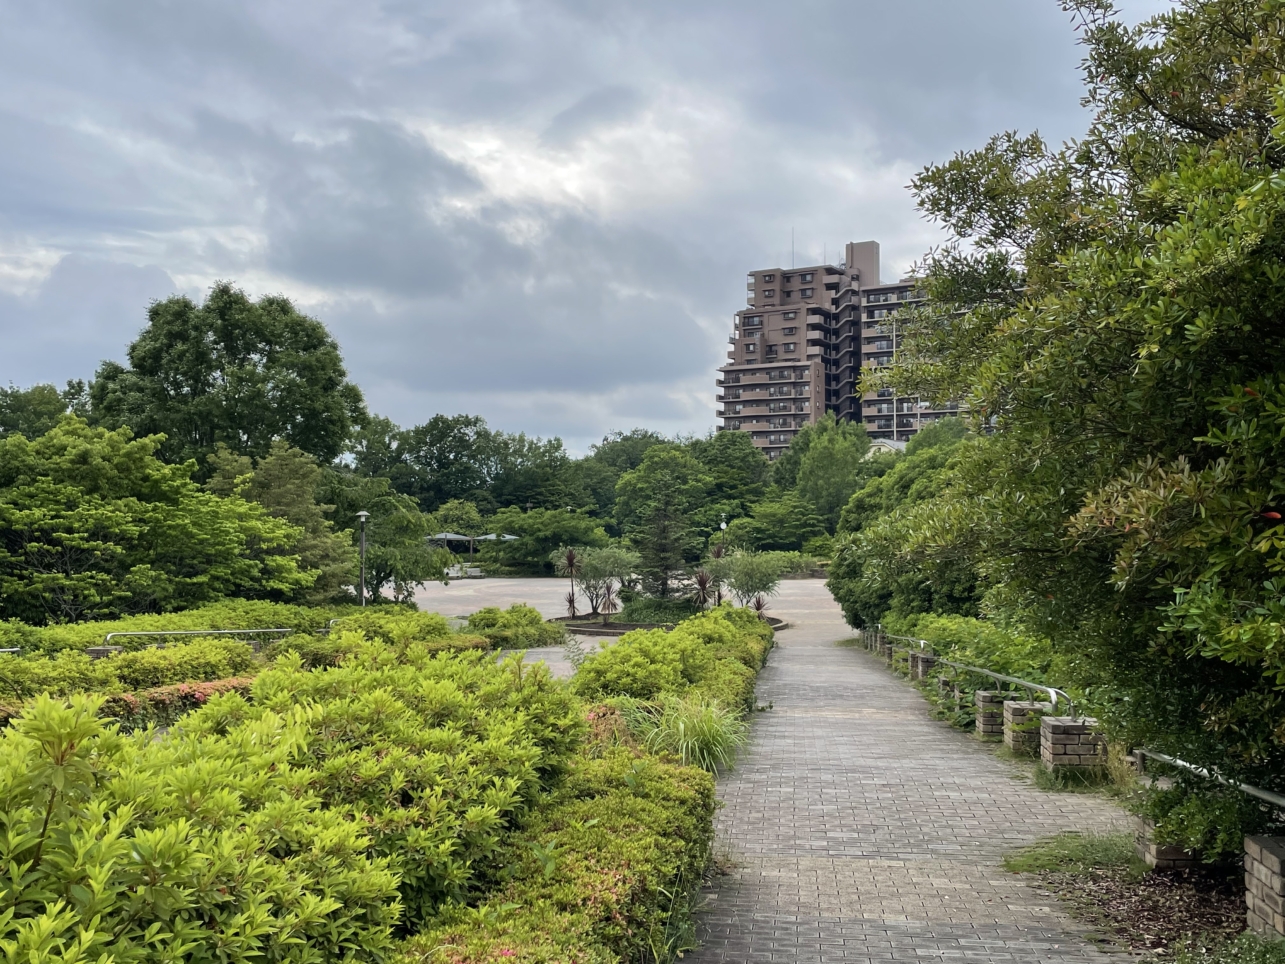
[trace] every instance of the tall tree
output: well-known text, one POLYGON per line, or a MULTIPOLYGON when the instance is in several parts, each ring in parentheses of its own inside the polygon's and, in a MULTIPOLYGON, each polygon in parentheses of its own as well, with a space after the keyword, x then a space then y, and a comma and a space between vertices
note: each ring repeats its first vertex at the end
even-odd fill
POLYGON ((701 464, 689 454, 677 448, 657 446, 649 449, 638 467, 622 475, 617 485, 617 520, 631 545, 641 557, 639 572, 647 589, 662 598, 670 596, 688 563, 699 558, 702 538, 693 521, 693 515, 707 498, 713 483, 701 464))
POLYGON ((751 505, 763 499, 772 465, 754 444, 748 432, 720 431, 705 438, 695 439, 687 445, 688 450, 703 467, 712 482, 708 505, 704 508, 702 521, 708 528, 716 528, 723 515, 734 518, 747 515, 751 505))
POLYGON ((11 385, 7 388, 0 388, 0 437, 11 434, 21 434, 32 440, 52 430, 64 414, 72 413, 84 416, 88 412, 87 391, 84 381, 67 381, 66 389, 60 390, 50 384, 38 384, 24 390, 11 385))
POLYGON ((229 283, 219 282, 202 305, 178 295, 149 306, 147 327, 128 348, 128 366, 104 361, 89 389, 93 420, 110 428, 126 426, 139 433, 164 433, 160 454, 169 462, 197 461, 199 474, 206 472, 206 459, 221 442, 235 453, 264 458, 275 440, 281 439, 327 463, 335 459, 345 446, 353 422, 362 419, 364 406, 360 390, 348 381, 339 348, 322 323, 298 312, 287 298, 272 295, 254 302, 229 283))
POLYGON ((815 425, 811 441, 799 463, 797 489, 798 496, 811 504, 830 532, 834 531, 843 507, 862 483, 865 468, 863 464, 870 444, 863 425, 838 421, 833 413, 827 413, 815 425))
POLYGON ((213 474, 204 485, 207 490, 224 497, 239 496, 263 506, 272 517, 284 519, 299 529, 300 535, 292 548, 305 568, 318 572, 316 581, 308 590, 306 598, 315 603, 331 599, 355 584, 357 559, 351 531, 336 531, 326 514, 334 511, 335 506, 317 503, 323 472, 315 458, 281 440, 275 440, 267 456, 256 460, 235 453, 220 443, 209 459, 213 474))

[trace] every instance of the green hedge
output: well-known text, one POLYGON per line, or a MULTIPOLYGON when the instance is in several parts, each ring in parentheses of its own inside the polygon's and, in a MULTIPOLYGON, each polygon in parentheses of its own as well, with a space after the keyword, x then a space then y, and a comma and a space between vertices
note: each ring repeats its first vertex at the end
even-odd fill
POLYGON ((315 776, 299 764, 300 748, 308 738, 308 710, 295 706, 286 715, 266 714, 225 734, 205 733, 158 740, 149 732, 123 738, 100 718, 102 697, 80 695, 65 703, 41 696, 0 737, 0 862, 22 872, 6 873, 3 888, 7 913, 0 918, 0 942, 7 960, 143 962, 165 960, 206 960, 237 964, 283 961, 385 959, 394 946, 394 929, 400 918, 397 875, 388 858, 371 854, 372 840, 366 828, 307 788, 315 776))
POLYGON ((120 653, 100 659, 92 659, 82 652, 62 651, 51 657, 0 656, 0 699, 22 701, 43 693, 63 697, 79 691, 112 694, 185 682, 201 682, 248 674, 259 662, 248 644, 225 638, 206 638, 172 646, 120 653))
POLYGON ((696 695, 718 700, 723 706, 744 710, 752 710, 755 679, 773 639, 772 629, 751 611, 726 605, 680 622, 673 630, 634 630, 621 637, 614 645, 586 658, 577 671, 573 686, 581 696, 592 701, 623 697, 650 701, 666 695, 696 695))
MULTIPOLYGON (((114 620, 34 627, 14 621, 0 622, 0 648, 21 648, 24 655, 84 649, 102 644, 107 633, 174 630, 287 628, 299 633, 314 633, 325 628, 331 619, 350 615, 358 608, 353 606, 310 607, 260 601, 230 600, 180 612, 132 616, 114 620)), ((143 649, 155 641, 144 637, 126 637, 112 642, 128 649, 143 649)), ((405 607, 379 607, 381 611, 412 612, 405 607)))
POLYGON ((555 646, 563 644, 565 633, 561 626, 547 623, 535 608, 519 603, 504 611, 496 607, 487 607, 469 615, 467 630, 488 638, 497 649, 523 649, 555 646))
POLYGON ((697 768, 676 766, 622 747, 605 749, 598 759, 581 755, 564 785, 507 846, 502 857, 512 872, 507 882, 475 909, 454 905, 445 909, 432 929, 404 945, 404 964, 477 964, 517 960, 538 962, 653 960, 658 949, 663 959, 691 944, 690 899, 699 885, 710 847, 715 800, 712 777, 697 768))

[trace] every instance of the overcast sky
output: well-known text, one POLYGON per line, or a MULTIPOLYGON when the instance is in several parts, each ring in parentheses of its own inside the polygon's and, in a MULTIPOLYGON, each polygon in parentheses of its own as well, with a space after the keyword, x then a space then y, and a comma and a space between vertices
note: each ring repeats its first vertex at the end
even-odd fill
MULTIPOLYGON (((409 426, 438 412, 483 414, 495 428, 561 437, 577 451, 614 428, 704 432, 714 426, 714 379, 749 270, 788 263, 793 228, 798 264, 837 259, 845 240, 879 240, 887 279, 895 278, 939 238, 917 215, 905 186, 915 171, 1004 129, 1039 130, 1056 143, 1083 130, 1076 35, 1056 0, 630 0, 385 0, 126 0, 122 3, 0 0, 0 384, 88 378, 102 358, 122 359, 152 300, 180 292, 199 298, 215 279, 231 279, 254 295, 283 292, 332 329, 371 408, 409 426)), ((1162 8, 1164 0, 1130 0, 1131 16, 1162 8)))

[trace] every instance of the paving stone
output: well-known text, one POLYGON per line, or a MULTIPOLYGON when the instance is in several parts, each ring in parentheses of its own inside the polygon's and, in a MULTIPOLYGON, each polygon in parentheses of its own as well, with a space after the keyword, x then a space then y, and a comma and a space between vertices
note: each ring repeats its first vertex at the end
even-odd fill
POLYGON ((709 887, 698 927, 702 945, 685 959, 700 962, 786 961, 841 962, 932 961, 1097 964, 1122 958, 1097 947, 1060 907, 1000 867, 1001 856, 1013 848, 1058 832, 1126 830, 1132 825, 1115 805, 1090 795, 1045 793, 1031 786, 975 739, 930 719, 924 699, 874 655, 833 645, 851 634, 822 583, 787 583, 773 611, 796 627, 782 632, 758 684, 758 702, 775 708, 755 715, 751 744, 741 763, 719 782, 725 806, 717 815, 717 847, 734 869, 709 887))

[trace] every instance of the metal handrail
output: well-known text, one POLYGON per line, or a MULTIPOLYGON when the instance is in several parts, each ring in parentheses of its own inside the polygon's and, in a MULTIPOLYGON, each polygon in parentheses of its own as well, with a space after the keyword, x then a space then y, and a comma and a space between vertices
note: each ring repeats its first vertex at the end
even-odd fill
POLYGON ((1150 757, 1168 765, 1175 766, 1240 790, 1245 793, 1285 809, 1285 796, 1228 778, 1222 776, 1216 772, 1165 754, 1135 746, 1134 752, 1150 757))
MULTIPOLYGON (((980 674, 996 680, 1021 686, 1031 692, 1040 691, 1049 695, 1053 708, 1056 709, 1059 697, 1065 700, 1068 706, 1068 714, 1072 719, 1076 718, 1074 700, 1064 691, 1058 688, 996 673, 987 669, 968 665, 949 660, 932 653, 933 659, 937 662, 963 671, 980 674)), ((877 628, 877 636, 882 639, 898 639, 919 644, 920 650, 931 649, 931 643, 926 640, 883 633, 882 628, 877 628)))
POLYGON ((269 629, 225 630, 128 631, 107 633, 102 645, 107 646, 114 637, 122 637, 179 636, 186 635, 205 636, 228 635, 242 635, 272 633, 288 635, 294 632, 294 629, 284 628, 269 629))

